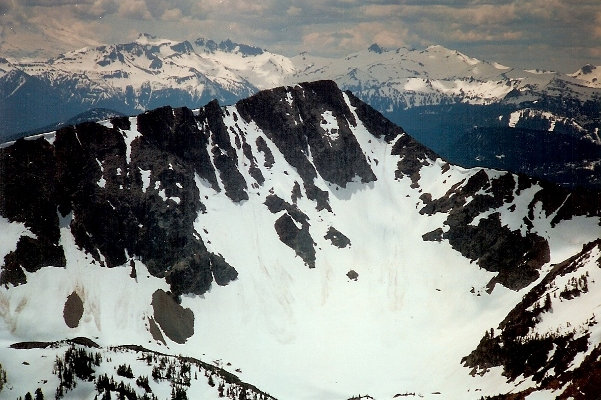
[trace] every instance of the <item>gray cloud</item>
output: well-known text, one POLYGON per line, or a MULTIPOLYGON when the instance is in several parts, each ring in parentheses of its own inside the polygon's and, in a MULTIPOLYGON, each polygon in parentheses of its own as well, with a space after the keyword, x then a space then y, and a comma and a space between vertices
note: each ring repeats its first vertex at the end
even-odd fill
POLYGON ((12 5, 12 1, 10 0, 0 0, 0 15, 8 13, 13 7, 12 5))

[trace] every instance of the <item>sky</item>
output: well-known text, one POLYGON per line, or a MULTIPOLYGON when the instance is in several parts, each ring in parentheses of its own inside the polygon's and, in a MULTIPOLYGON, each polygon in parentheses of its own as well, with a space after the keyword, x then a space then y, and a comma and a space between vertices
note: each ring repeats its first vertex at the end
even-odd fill
POLYGON ((320 56, 343 56, 366 48, 374 42, 385 48, 422 48, 435 44, 458 50, 472 57, 525 69, 536 68, 572 73, 587 63, 601 66, 601 1, 595 0, 267 0, 0 0, 0 56, 18 60, 27 57, 50 58, 67 51, 87 46, 132 42, 141 32, 176 40, 191 40, 202 37, 220 41, 228 38, 236 42, 255 45, 274 52, 292 56, 304 51, 320 56))

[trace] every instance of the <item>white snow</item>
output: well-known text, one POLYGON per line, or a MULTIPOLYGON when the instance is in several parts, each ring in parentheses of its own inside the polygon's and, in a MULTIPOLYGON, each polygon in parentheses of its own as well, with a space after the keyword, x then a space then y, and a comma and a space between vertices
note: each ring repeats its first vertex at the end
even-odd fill
POLYGON ((509 127, 515 128, 516 124, 519 122, 521 115, 521 111, 515 111, 510 114, 510 116, 508 124, 509 127))
POLYGON ((510 69, 510 67, 500 64, 496 62, 493 62, 492 65, 496 68, 501 70, 505 70, 510 69))
POLYGON ((325 135, 329 140, 331 142, 335 141, 339 136, 338 131, 339 127, 338 122, 336 118, 331 111, 325 111, 322 115, 322 119, 320 123, 321 128, 325 131, 325 135))
POLYGON ((126 147, 126 159, 128 164, 132 163, 131 162, 131 150, 132 142, 137 138, 142 135, 138 132, 137 125, 137 118, 132 116, 129 120, 131 125, 130 124, 131 129, 127 130, 123 130, 122 132, 126 147))
POLYGON ((0 216, 0 229, 2 240, 0 240, 0 262, 4 263, 5 256, 15 250, 19 239, 22 236, 26 236, 36 238, 36 237, 23 223, 10 221, 4 217, 0 216))
POLYGON ((428 87, 425 79, 421 78, 408 78, 404 86, 404 90, 411 91, 419 92, 421 91, 425 91, 428 87))
POLYGON ((104 168, 101 162, 97 159, 96 160, 101 170, 101 177, 97 183, 98 186, 102 188, 104 188, 106 184, 106 180, 105 180, 103 175, 104 173, 104 168))
POLYGON ((150 182, 151 170, 144 170, 140 168, 139 167, 140 176, 141 174, 142 184, 142 190, 145 194, 146 190, 150 187, 150 182))

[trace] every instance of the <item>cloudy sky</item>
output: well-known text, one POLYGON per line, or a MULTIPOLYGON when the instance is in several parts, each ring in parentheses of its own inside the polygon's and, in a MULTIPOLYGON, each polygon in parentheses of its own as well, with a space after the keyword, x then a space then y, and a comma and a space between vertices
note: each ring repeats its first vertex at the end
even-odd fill
POLYGON ((62 52, 85 46, 109 43, 124 43, 133 40, 142 32, 178 40, 206 37, 219 41, 229 38, 238 42, 251 44, 290 56, 306 51, 315 54, 340 56, 365 48, 375 42, 384 47, 394 48, 403 46, 420 48, 433 44, 440 44, 478 58, 522 68, 543 68, 572 73, 586 63, 601 65, 601 1, 595 0, 269 0, 0 0, 0 56, 11 57, 36 56, 50 57, 62 52))

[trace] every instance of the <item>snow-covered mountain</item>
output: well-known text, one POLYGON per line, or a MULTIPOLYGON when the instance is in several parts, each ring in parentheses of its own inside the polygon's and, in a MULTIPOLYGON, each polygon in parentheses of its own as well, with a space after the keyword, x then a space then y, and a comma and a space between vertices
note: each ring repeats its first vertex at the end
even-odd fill
POLYGON ((15 398, 40 389, 47 397, 59 392, 67 399, 92 399, 107 393, 164 398, 219 398, 276 398, 280 399, 421 398, 475 399, 518 392, 588 399, 601 394, 595 383, 596 353, 601 341, 596 332, 596 286, 601 232, 601 193, 564 188, 498 170, 457 167, 440 158, 350 92, 341 92, 332 80, 269 89, 225 107, 213 101, 198 109, 164 107, 138 115, 79 125, 7 143, 0 148, 0 283, 0 361, 7 376, 0 397, 15 398))
POLYGON ((0 107, 3 117, 3 132, 24 131, 72 117, 91 108, 109 108, 129 115, 168 104, 176 106, 192 104, 203 104, 213 99, 228 103, 247 96, 262 88, 282 85, 281 78, 290 72, 290 62, 284 57, 248 46, 235 44, 229 41, 218 44, 210 40, 198 39, 192 43, 187 41, 181 42, 155 38, 149 35, 142 35, 133 43, 79 49, 49 60, 29 61, 16 64, 3 60, 0 64, 0 107))
POLYGON ((586 86, 601 88, 601 70, 596 66, 589 64, 587 64, 573 74, 570 75, 580 81, 584 81, 586 86))
MULTIPOLYGON (((594 145, 595 158, 575 153, 569 169, 556 167, 549 158, 542 167, 530 159, 501 167, 517 172, 529 173, 564 184, 601 186, 600 174, 596 162, 601 156, 601 144, 599 138, 601 100, 595 66, 586 66, 572 75, 536 70, 526 71, 472 58, 457 51, 434 45, 425 49, 384 49, 375 44, 366 49, 342 58, 316 57, 306 53, 290 58, 252 46, 225 41, 219 43, 203 38, 182 42, 157 38, 144 34, 131 43, 79 49, 49 60, 21 61, 0 60, 0 139, 9 140, 35 129, 67 120, 90 109, 104 108, 131 115, 168 104, 172 106, 199 106, 213 99, 229 104, 264 89, 322 79, 333 79, 343 90, 349 90, 384 114, 387 118, 404 127, 417 139, 452 161, 466 165, 497 166, 483 162, 487 157, 467 158, 468 151, 460 146, 468 136, 474 138, 474 129, 503 129, 505 135, 512 135, 517 127, 535 132, 539 141, 545 141, 549 131, 559 135, 569 135, 594 145)), ((517 150, 517 146, 503 151, 507 153, 517 150)), ((479 142, 476 146, 483 147, 487 142, 479 142)))
POLYGON ((272 53, 256 47, 225 41, 219 44, 209 39, 179 42, 143 34, 133 43, 79 49, 59 56, 53 59, 12 63, 2 58, 0 65, 0 73, 4 79, 3 86, 13 83, 12 91, 5 90, 5 97, 16 96, 26 76, 40 78, 55 88, 86 90, 79 101, 98 106, 111 99, 118 100, 123 103, 119 111, 148 109, 161 99, 175 101, 173 91, 185 93, 192 102, 215 98, 227 102, 247 96, 259 90, 286 84, 322 79, 334 79, 341 88, 352 91, 358 96, 381 111, 391 113, 395 111, 420 106, 461 103, 474 104, 492 104, 504 100, 514 103, 537 99, 543 95, 554 96, 570 94, 582 101, 599 98, 593 66, 585 66, 577 73, 570 75, 538 70, 524 71, 472 58, 457 51, 438 46, 431 46, 423 50, 401 48, 389 50, 374 44, 367 49, 342 58, 315 57, 306 53, 290 58, 272 53))

